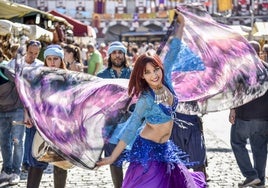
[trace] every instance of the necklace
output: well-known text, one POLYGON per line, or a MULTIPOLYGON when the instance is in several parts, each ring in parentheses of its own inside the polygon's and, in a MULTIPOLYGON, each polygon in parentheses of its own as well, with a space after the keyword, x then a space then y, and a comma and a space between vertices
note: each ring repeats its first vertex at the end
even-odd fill
MULTIPOLYGON (((171 106, 167 106, 162 104, 163 103, 157 103, 156 100, 154 102, 158 104, 161 109, 162 109, 165 114, 170 116, 174 119, 176 117, 175 113, 178 103, 178 99, 175 94, 171 91, 171 93, 173 96, 173 101, 171 106)), ((152 96, 156 99, 156 94, 154 90, 150 88, 150 90, 149 90, 152 96)), ((169 93, 166 91, 167 98, 170 98, 170 93, 169 93)))
POLYGON ((116 70, 115 70, 111 68, 109 70, 111 78, 125 78, 124 73, 126 72, 126 68, 122 68, 120 72, 116 72, 116 70), (116 73, 115 75, 115 71, 116 73))
POLYGON ((155 98, 154 102, 158 104, 160 103, 167 102, 170 96, 169 97, 169 93, 168 93, 166 88, 165 87, 164 85, 163 87, 162 87, 159 89, 153 90, 155 94, 155 98))

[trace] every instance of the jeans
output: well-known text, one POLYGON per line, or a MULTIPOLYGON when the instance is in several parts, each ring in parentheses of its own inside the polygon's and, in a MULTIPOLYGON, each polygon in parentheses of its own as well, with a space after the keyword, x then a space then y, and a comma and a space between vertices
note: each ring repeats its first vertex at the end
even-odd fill
POLYGON ((266 183, 265 182, 265 171, 267 156, 268 131, 268 121, 260 120, 253 120, 245 121, 237 118, 235 124, 231 128, 231 144, 236 160, 241 172, 245 177, 250 178, 259 178, 262 184, 266 183), (248 151, 246 147, 247 141, 248 137, 250 141, 251 150, 252 150, 254 164, 252 166, 250 159, 248 151))
POLYGON ((19 175, 21 171, 21 167, 24 151, 24 144, 25 126, 23 125, 12 125, 12 121, 22 122, 24 119, 23 115, 24 115, 23 109, 19 109, 9 112, 0 112, 0 139, 1 151, 3 160, 2 171, 3 171, 9 174, 11 173, 15 173, 19 175))
POLYGON ((31 140, 30 135, 30 128, 26 128, 25 132, 25 136, 24 149, 23 165, 28 166, 29 166, 29 161, 28 152, 32 152, 30 150, 30 141, 31 143, 30 138, 31 140))

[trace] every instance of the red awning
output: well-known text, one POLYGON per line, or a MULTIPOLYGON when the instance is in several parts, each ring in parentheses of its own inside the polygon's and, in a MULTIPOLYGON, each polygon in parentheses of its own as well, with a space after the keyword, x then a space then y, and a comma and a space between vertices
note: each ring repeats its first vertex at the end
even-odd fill
POLYGON ((84 37, 87 36, 93 37, 93 33, 92 33, 93 28, 81 22, 70 17, 53 10, 51 11, 49 11, 49 13, 55 16, 61 17, 67 20, 70 24, 74 26, 73 29, 74 36, 84 37))

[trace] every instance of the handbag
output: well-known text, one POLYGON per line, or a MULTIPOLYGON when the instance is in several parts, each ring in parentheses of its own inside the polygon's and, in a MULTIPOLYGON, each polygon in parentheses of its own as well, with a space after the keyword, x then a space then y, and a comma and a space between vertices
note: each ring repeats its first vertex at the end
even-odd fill
POLYGON ((37 160, 43 162, 51 163, 52 164, 66 170, 71 168, 75 166, 70 162, 63 157, 55 150, 43 139, 39 133, 40 132, 36 132, 33 139, 32 148, 32 156, 37 160))

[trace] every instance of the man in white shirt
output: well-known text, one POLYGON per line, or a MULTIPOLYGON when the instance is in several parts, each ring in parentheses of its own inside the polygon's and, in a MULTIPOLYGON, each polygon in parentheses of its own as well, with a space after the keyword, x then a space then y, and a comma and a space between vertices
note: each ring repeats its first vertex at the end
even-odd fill
MULTIPOLYGON (((10 106, 3 106, 7 103, 6 101, 11 94, 7 96, 1 95, 0 102, 0 138, 1 152, 3 160, 2 170, 0 176, 0 185, 13 185, 18 184, 20 180, 21 166, 23 162, 27 162, 27 158, 24 159, 24 151, 27 151, 27 128, 26 131, 26 140, 24 140, 25 134, 25 126, 20 123, 20 124, 13 125, 13 121, 20 122, 25 121, 25 117, 24 113, 23 106, 19 104, 10 109, 10 106)), ((36 58, 38 57, 41 47, 41 43, 38 41, 32 40, 27 43, 26 48, 26 55, 19 60, 23 66, 43 66, 44 63, 36 58)), ((11 90, 7 87, 13 86, 14 93, 16 90, 13 77, 9 77, 7 78, 3 78, 0 84, 1 90, 2 92, 6 93, 5 90, 11 90)), ((5 72, 11 71, 15 71, 16 59, 12 59, 6 66, 8 67, 5 72)), ((11 103, 19 99, 16 98, 10 99, 11 103)), ((18 96, 17 93, 11 95, 14 96, 18 96)))
MULTIPOLYGON (((43 62, 37 59, 38 56, 40 52, 41 48, 42 47, 40 42, 35 40, 29 40, 31 41, 27 42, 26 49, 26 53, 24 57, 22 57, 22 62, 23 66, 34 66, 32 67, 39 66, 43 66, 44 64, 43 62)), ((15 67, 16 59, 13 59, 13 60, 9 62, 7 66, 13 69, 15 69, 15 67)))

